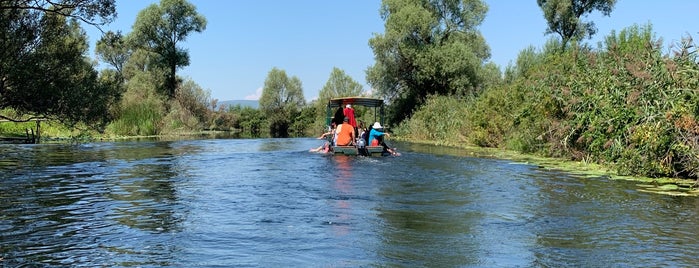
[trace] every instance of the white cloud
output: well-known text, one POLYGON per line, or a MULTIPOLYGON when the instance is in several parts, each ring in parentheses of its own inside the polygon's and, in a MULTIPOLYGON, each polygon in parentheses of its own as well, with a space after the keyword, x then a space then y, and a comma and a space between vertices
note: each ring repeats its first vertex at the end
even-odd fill
POLYGON ((263 89, 264 88, 260 87, 255 91, 255 93, 248 95, 243 99, 247 100, 259 100, 260 97, 262 93, 263 89))

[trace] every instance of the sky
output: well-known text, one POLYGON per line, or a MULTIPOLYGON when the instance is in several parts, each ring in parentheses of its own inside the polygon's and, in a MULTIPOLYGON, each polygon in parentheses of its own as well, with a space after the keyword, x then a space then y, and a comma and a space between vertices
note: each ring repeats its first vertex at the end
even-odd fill
MULTIPOLYGON (((251 1, 239 0, 231 1, 189 0, 207 20, 206 30, 201 33, 191 33, 180 46, 188 50, 190 57, 190 65, 178 70, 178 75, 191 79, 204 89, 210 91, 212 98, 222 101, 231 100, 259 100, 267 74, 275 67, 284 70, 289 77, 296 76, 302 81, 304 94, 307 101, 315 99, 327 81, 333 68, 338 67, 363 86, 365 91, 371 91, 370 85, 366 84, 365 70, 374 64, 374 56, 368 42, 371 37, 384 32, 384 23, 379 14, 381 0, 365 0, 353 1, 345 0, 251 1)), ((613 31, 618 32, 635 24, 641 26, 651 23, 657 39, 661 37, 666 52, 684 37, 699 35, 699 21, 696 17, 699 1, 689 0, 618 0, 610 16, 603 16, 597 11, 583 19, 595 21, 598 32, 592 39, 586 41, 594 47, 613 31)), ((484 0, 490 9, 479 29, 491 49, 491 60, 503 69, 515 60, 520 51, 530 46, 540 49, 549 38, 558 37, 554 35, 545 35, 546 25, 542 12, 534 0, 484 0)), ((101 28, 105 31, 120 31, 125 34, 130 33, 139 11, 159 1, 149 0, 117 0, 117 20, 101 28)), ((102 33, 94 27, 85 26, 92 51, 102 33)))

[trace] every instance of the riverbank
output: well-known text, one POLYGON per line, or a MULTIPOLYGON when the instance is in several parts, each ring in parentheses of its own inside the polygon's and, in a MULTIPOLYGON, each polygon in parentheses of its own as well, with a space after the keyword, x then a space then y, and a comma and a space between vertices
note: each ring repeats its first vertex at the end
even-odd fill
MULTIPOLYGON (((576 161, 560 158, 545 157, 497 148, 493 148, 432 142, 423 140, 410 139, 399 137, 391 137, 395 140, 425 145, 457 148, 464 151, 465 155, 482 158, 492 158, 509 160, 521 163, 535 165, 545 169, 558 170, 584 177, 603 177, 612 180, 622 180, 638 182, 639 191, 676 196, 699 196, 699 189, 697 189, 697 181, 689 179, 673 178, 654 178, 639 176, 621 176, 611 169, 599 164, 581 161, 576 161)), ((120 141, 200 139, 225 138, 246 138, 240 132, 220 131, 209 131, 187 132, 165 135, 131 136, 99 135, 95 133, 75 133, 71 136, 64 131, 48 131, 49 135, 42 137, 41 143, 78 143, 120 141)))
POLYGON ((583 177, 603 177, 612 180, 621 180, 637 182, 637 191, 674 196, 699 196, 699 188, 697 188, 697 181, 689 179, 673 178, 664 177, 662 178, 654 178, 639 176, 625 176, 619 175, 611 169, 599 164, 580 161, 574 161, 561 158, 554 158, 525 154, 514 151, 496 148, 490 148, 465 145, 441 144, 433 142, 421 140, 413 140, 400 137, 391 137, 395 140, 406 142, 435 146, 451 147, 463 150, 465 154, 481 158, 494 158, 498 159, 509 160, 520 163, 535 165, 543 169, 556 170, 560 170, 583 177))

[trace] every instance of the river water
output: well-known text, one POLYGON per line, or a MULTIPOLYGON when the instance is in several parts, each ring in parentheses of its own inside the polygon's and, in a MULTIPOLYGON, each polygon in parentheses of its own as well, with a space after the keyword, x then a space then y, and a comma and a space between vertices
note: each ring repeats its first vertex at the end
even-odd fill
POLYGON ((314 139, 207 139, 203 140, 104 142, 75 145, 0 145, 0 267, 467 267, 690 267, 699 265, 696 250, 699 246, 699 199, 692 197, 675 197, 639 192, 634 183, 597 178, 586 178, 511 161, 468 157, 453 149, 396 142, 403 156, 378 158, 330 156, 307 152, 322 142, 314 139))

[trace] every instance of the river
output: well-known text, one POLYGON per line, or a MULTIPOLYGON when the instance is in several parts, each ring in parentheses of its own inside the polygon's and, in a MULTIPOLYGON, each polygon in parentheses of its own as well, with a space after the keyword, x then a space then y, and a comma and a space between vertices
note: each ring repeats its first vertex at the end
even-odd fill
POLYGON ((699 198, 677 197, 640 192, 634 182, 589 178, 505 160, 468 157, 455 149, 395 142, 403 156, 378 158, 330 156, 307 152, 309 148, 321 145, 319 139, 215 139, 160 141, 104 142, 82 144, 0 145, 0 267, 412 267, 691 267, 699 265, 694 249, 699 248, 699 198))

